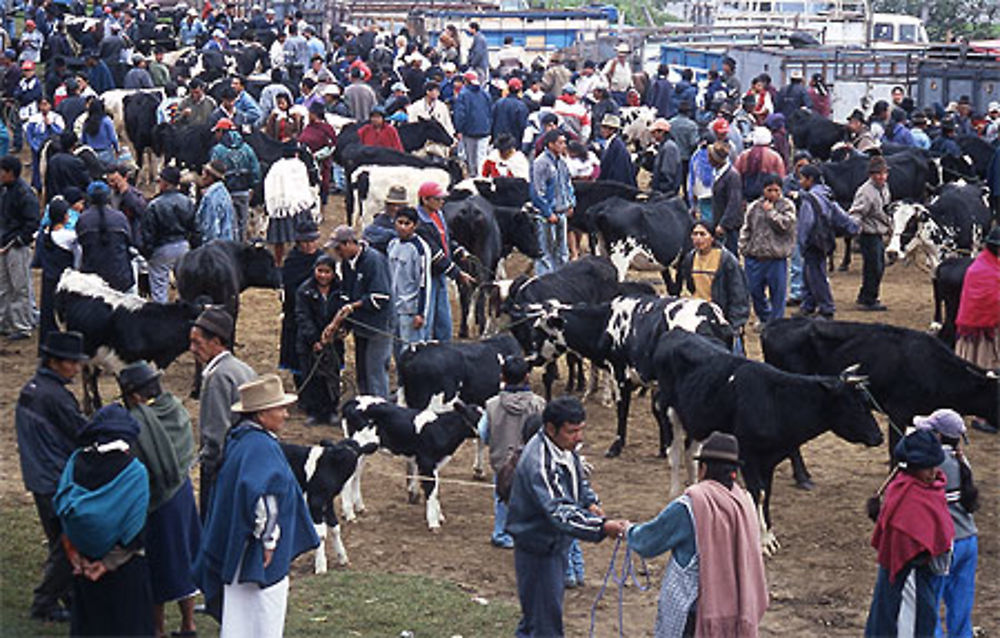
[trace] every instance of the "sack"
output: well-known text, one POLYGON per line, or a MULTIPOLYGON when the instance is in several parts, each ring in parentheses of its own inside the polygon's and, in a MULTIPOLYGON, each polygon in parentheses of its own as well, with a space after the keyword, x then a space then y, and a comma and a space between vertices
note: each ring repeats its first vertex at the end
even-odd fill
POLYGON ((808 201, 812 207, 814 220, 806 241, 806 248, 811 248, 820 251, 825 256, 833 253, 835 246, 835 234, 830 217, 824 214, 817 198, 810 193, 801 190, 802 201, 808 201))
POLYGON ((508 505, 513 487, 515 471, 523 449, 523 445, 510 450, 497 472, 495 490, 500 501, 508 505))

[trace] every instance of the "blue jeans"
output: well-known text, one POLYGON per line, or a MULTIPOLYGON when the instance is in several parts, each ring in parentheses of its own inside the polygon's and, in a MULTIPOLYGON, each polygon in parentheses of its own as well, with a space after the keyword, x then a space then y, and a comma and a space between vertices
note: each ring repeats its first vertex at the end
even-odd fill
POLYGON ((787 285, 787 260, 783 258, 779 259, 761 259, 745 256, 744 260, 750 295, 755 313, 760 321, 765 323, 784 316, 787 285))
POLYGON ((250 191, 239 191, 230 194, 233 206, 235 217, 235 226, 232 230, 233 238, 239 242, 243 242, 247 239, 246 234, 250 208, 250 191))
POLYGON ((387 335, 377 334, 369 336, 359 336, 355 333, 356 353, 356 371, 359 393, 378 396, 389 400, 389 381, 388 374, 392 341, 387 335))
MULTIPOLYGON (((491 540, 495 543, 502 543, 513 542, 512 537, 504 530, 506 523, 508 510, 508 506, 500 500, 499 496, 494 492, 494 525, 491 540)), ((496 485, 496 476, 494 476, 494 485, 496 485)))
POLYGON ((796 243, 794 251, 789 261, 789 297, 801 301, 804 294, 803 262, 800 250, 796 241, 796 243))
POLYGON ((726 230, 722 242, 726 249, 735 256, 739 257, 739 250, 738 245, 740 230, 736 229, 734 230, 726 230))
POLYGON ((516 637, 521 638, 547 638, 563 636, 563 604, 565 587, 566 551, 557 551, 551 554, 533 554, 518 548, 515 543, 514 557, 517 587, 522 616, 516 630, 516 637))
POLYGON ((543 254, 541 258, 535 261, 535 275, 541 275, 555 270, 559 267, 568 262, 569 256, 566 234, 567 223, 565 215, 559 214, 557 222, 553 224, 545 219, 539 219, 537 223, 538 233, 543 254))
POLYGON ((452 321, 451 308, 448 295, 448 284, 446 276, 442 274, 431 278, 431 293, 430 306, 426 319, 426 338, 444 342, 450 341, 452 337, 452 321))
MULTIPOLYGON (((972 536, 955 541, 953 554, 949 574, 938 579, 936 594, 937 604, 935 608, 939 610, 942 599, 946 607, 945 622, 949 638, 971 638, 972 634, 971 612, 973 607, 975 590, 975 575, 978 559, 978 536, 972 536)), ((935 636, 942 637, 942 632, 940 622, 936 629, 935 636)))
POLYGON ((836 310, 826 270, 826 257, 820 250, 807 249, 803 256, 803 272, 805 284, 804 294, 802 300, 801 311, 809 313, 817 309, 821 314, 832 316, 836 310))
POLYGON ((578 539, 573 539, 567 551, 567 565, 565 573, 567 579, 573 578, 578 581, 583 581, 585 574, 584 558, 580 544, 578 539))
POLYGON ((170 273, 180 258, 191 249, 186 239, 158 246, 153 252, 149 260, 149 272, 150 294, 153 301, 159 303, 167 303, 170 273))

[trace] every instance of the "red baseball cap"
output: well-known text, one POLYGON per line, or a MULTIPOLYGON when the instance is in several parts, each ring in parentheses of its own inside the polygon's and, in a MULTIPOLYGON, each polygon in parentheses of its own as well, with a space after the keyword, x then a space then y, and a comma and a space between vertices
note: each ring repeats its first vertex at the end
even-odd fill
POLYGON ((479 79, 478 74, 474 71, 468 71, 463 74, 463 78, 468 82, 473 83, 478 83, 479 79))
POLYGON ((446 193, 442 186, 436 182, 425 182, 418 188, 418 198, 422 199, 429 197, 445 197, 446 193))
POLYGON ((522 82, 519 78, 511 78, 508 82, 508 88, 515 91, 520 90, 523 88, 522 82))
POLYGON ((35 65, 34 61, 26 60, 22 62, 21 67, 22 70, 33 70, 35 69, 35 65))
POLYGON ((220 118, 214 126, 212 130, 214 131, 223 130, 234 130, 235 126, 231 119, 227 118, 220 118))
POLYGON ((729 131, 729 123, 725 119, 721 118, 717 118, 712 122, 711 127, 717 136, 727 135, 729 131))

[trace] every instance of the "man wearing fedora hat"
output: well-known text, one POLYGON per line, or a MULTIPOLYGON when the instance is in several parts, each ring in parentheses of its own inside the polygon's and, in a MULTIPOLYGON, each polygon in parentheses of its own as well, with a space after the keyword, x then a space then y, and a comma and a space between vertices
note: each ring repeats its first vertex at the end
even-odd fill
POLYGON ((208 308, 199 315, 190 331, 190 349, 197 362, 203 366, 198 425, 201 434, 199 508, 203 519, 207 513, 212 489, 221 459, 226 432, 237 422, 237 416, 229 409, 238 396, 238 386, 257 377, 252 368, 234 356, 231 351, 234 323, 232 318, 224 309, 208 308))
POLYGON ((626 93, 633 87, 632 70, 628 58, 631 51, 630 47, 627 43, 621 42, 615 48, 616 56, 605 64, 602 73, 607 80, 611 95, 619 105, 624 106, 626 93))
POLYGON ((269 374, 240 386, 238 400, 229 407, 241 418, 226 437, 226 456, 220 469, 217 490, 206 519, 200 548, 192 571, 210 609, 218 609, 218 598, 222 593, 220 638, 241 638, 248 636, 276 638, 283 634, 289 586, 288 576, 291 563, 297 556, 318 546, 319 542, 300 487, 281 449, 278 438, 288 416, 288 408, 298 397, 284 392, 280 376, 269 374))
POLYGON ((642 556, 649 558, 670 551, 671 557, 664 573, 654 634, 658 637, 700 635, 756 636, 759 623, 768 605, 768 593, 760 546, 759 523, 752 499, 735 480, 740 466, 738 439, 730 434, 712 431, 694 458, 698 463, 698 481, 672 502, 652 521, 628 527, 627 534, 629 546, 642 556))
POLYGON ((181 172, 174 166, 165 166, 160 173, 158 183, 158 195, 149 202, 146 215, 141 224, 143 251, 149 260, 150 296, 156 303, 167 303, 170 274, 180 257, 190 250, 189 238, 195 238, 198 234, 194 204, 191 199, 180 190, 181 172))
POLYGON ((602 154, 599 181, 612 181, 624 183, 632 187, 636 187, 635 171, 629 154, 624 142, 619 134, 621 125, 619 116, 611 113, 605 115, 600 123, 602 137, 606 140, 605 147, 602 154))
POLYGON ((202 191, 202 197, 198 205, 196 213, 196 221, 200 234, 201 242, 205 243, 216 239, 231 240, 235 239, 235 212, 233 202, 225 183, 225 164, 220 160, 213 160, 203 167, 201 179, 202 191))
POLYGON ((71 568, 60 540, 62 529, 52 503, 63 468, 76 447, 78 433, 86 423, 75 397, 66 387, 79 374, 82 364, 87 358, 83 351, 83 337, 79 332, 49 332, 41 349, 41 362, 35 374, 21 390, 14 415, 22 477, 26 489, 32 493, 43 529, 48 541, 48 554, 41 583, 35 588, 30 613, 34 619, 65 621, 69 619, 68 603, 72 580, 71 568))
POLYGON ((406 187, 402 185, 397 184, 390 187, 385 198, 383 211, 375 215, 371 223, 362 230, 362 239, 370 246, 384 254, 388 254, 388 243, 397 236, 394 224, 396 213, 410 203, 406 187))

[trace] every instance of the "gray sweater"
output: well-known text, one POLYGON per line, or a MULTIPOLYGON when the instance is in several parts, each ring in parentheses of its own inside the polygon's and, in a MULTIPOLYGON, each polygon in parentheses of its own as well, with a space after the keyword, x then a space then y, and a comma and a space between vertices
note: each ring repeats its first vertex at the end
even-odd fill
POLYGON ((890 191, 887 184, 878 189, 869 178, 857 191, 848 213, 861 227, 861 233, 879 235, 884 237, 891 236, 893 231, 891 218, 887 211, 888 206, 891 201, 890 191))
POLYGON ((207 365, 203 373, 198 423, 201 435, 201 459, 203 463, 212 464, 220 461, 223 446, 228 430, 239 421, 239 415, 232 412, 231 406, 239 400, 238 386, 258 377, 256 372, 245 363, 238 359, 230 351, 225 351, 207 365))

